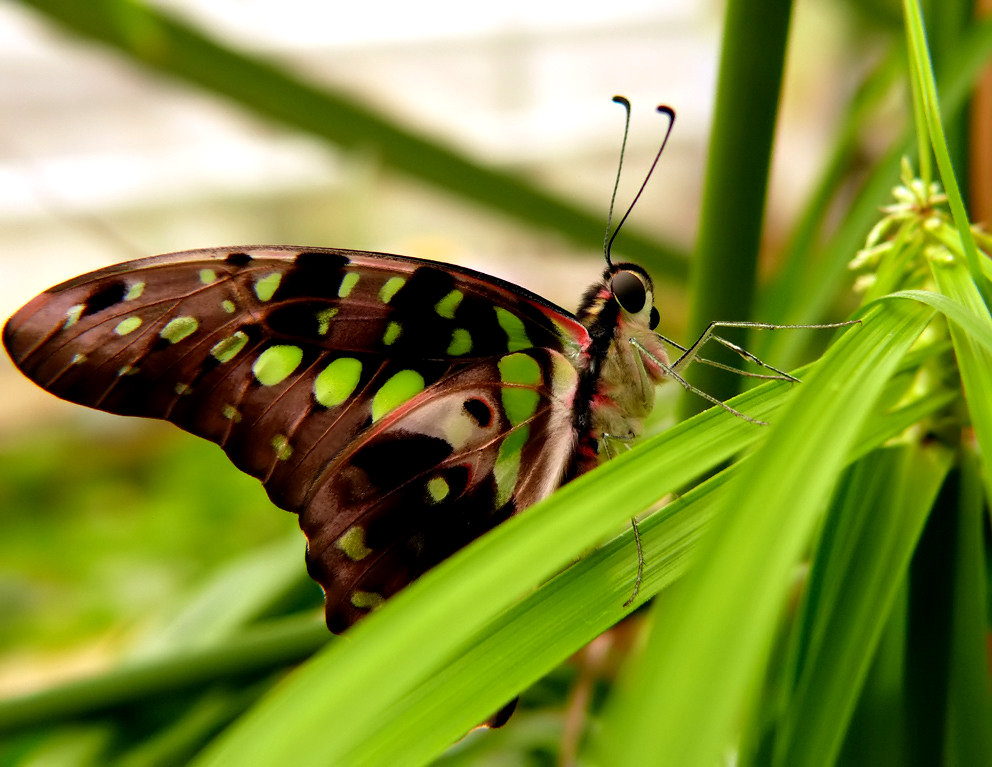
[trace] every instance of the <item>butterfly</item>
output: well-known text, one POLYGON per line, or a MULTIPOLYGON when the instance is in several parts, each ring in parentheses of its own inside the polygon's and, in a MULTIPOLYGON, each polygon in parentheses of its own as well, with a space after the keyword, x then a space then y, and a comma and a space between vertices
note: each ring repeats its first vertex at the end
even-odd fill
POLYGON ((600 462, 606 440, 635 438, 653 407, 656 385, 675 370, 654 330, 659 320, 649 275, 637 265, 611 263, 585 295, 575 315, 516 285, 465 268, 382 253, 329 249, 253 247, 188 251, 133 261, 96 271, 51 288, 18 311, 4 326, 3 343, 17 367, 34 382, 63 399, 112 413, 163 419, 221 446, 237 468, 261 480, 274 504, 297 514, 307 541, 306 566, 324 592, 326 623, 340 633, 441 560, 600 462))

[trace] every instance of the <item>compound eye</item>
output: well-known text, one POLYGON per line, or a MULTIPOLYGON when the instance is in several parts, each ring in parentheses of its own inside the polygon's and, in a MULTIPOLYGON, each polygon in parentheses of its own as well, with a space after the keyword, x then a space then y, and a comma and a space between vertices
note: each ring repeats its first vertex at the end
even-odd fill
POLYGON ((659 312, 656 307, 652 307, 650 315, 649 324, 649 330, 655 330, 660 322, 660 316, 659 312))
POLYGON ((623 309, 630 314, 637 314, 644 308, 647 296, 645 284, 638 275, 630 271, 620 271, 613 277, 611 285, 614 297, 623 309))

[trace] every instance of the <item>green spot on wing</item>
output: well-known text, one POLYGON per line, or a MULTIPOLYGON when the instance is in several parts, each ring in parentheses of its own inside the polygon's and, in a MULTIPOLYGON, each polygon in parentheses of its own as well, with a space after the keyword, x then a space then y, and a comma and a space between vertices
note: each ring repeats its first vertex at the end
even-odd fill
POLYGON ((85 304, 77 304, 72 306, 67 310, 65 321, 63 325, 63 329, 67 329, 75 324, 79 319, 85 308, 85 304))
POLYGON ((338 290, 338 295, 340 298, 344 298, 348 297, 359 280, 359 274, 356 272, 349 272, 343 277, 338 290))
POLYGON ((359 561, 363 559, 373 551, 365 545, 365 531, 363 527, 356 525, 351 527, 335 541, 335 545, 352 561, 359 561))
POLYGON ((512 426, 516 426, 531 418, 536 411, 540 396, 539 392, 534 388, 542 383, 541 366, 531 357, 525 354, 518 353, 502 357, 498 363, 502 383, 501 394, 504 411, 512 426))
POLYGON ((353 393, 360 379, 363 364, 357 359, 348 357, 341 357, 331 362, 314 380, 314 396, 318 403, 328 408, 338 406, 347 400, 353 393))
POLYGON ((279 384, 292 374, 302 361, 303 353, 302 348, 292 345, 276 345, 270 347, 262 352, 251 367, 257 381, 263 385, 270 386, 279 384))
POLYGON ((529 426, 525 425, 515 429, 508 434, 501 444, 493 470, 497 486, 496 507, 501 508, 510 500, 519 475, 523 448, 529 437, 529 426))
POLYGON ((198 321, 193 316, 183 316, 172 319, 160 332, 160 336, 170 342, 174 344, 186 338, 196 331, 198 327, 198 321))
POLYGON ((465 328, 456 328, 452 333, 451 341, 446 351, 447 355, 458 356, 463 355, 471 351, 472 347, 472 339, 470 333, 465 328))
POLYGON ((208 268, 200 269, 199 278, 202 284, 208 285, 216 280, 216 272, 212 269, 208 268))
POLYGON ((382 605, 385 601, 381 595, 373 592, 359 591, 357 590, 352 593, 350 600, 352 605, 358 608, 372 610, 382 605))
POLYGON ((274 435, 270 443, 275 453, 278 460, 283 461, 287 460, 293 454, 293 449, 289 442, 287 435, 278 434, 274 435))
POLYGON ((504 410, 511 425, 516 426, 530 419, 535 414, 539 398, 539 393, 532 389, 503 386, 501 391, 504 410))
POLYGON ((382 303, 387 304, 406 282, 406 278, 395 276, 390 278, 384 283, 379 292, 379 299, 382 303))
POLYGON ((144 290, 146 283, 143 281, 139 281, 131 284, 125 297, 126 301, 134 300, 140 297, 144 290))
POLYGON ((373 398, 372 407, 372 420, 376 421, 389 412, 393 410, 424 390, 424 378, 416 371, 407 369, 397 372, 383 384, 373 398))
POLYGON ((521 384, 529 386, 539 386, 542 380, 541 368, 538 362, 532 357, 526 354, 517 353, 504 356, 497 362, 502 382, 508 384, 521 384))
POLYGON ((224 311, 229 314, 233 314, 236 310, 236 305, 231 301, 226 299, 221 302, 221 306, 224 311))
POLYGON ((508 351, 513 352, 532 347, 533 345, 527 335, 525 327, 521 319, 509 311, 501 307, 495 307, 498 321, 501 327, 507 335, 507 347, 508 351))
POLYGON ((264 302, 270 300, 273 296, 281 281, 282 274, 278 272, 274 272, 259 279, 255 283, 254 290, 258 299, 264 302))
POLYGON ((383 343, 388 346, 395 342, 401 334, 402 330, 402 326, 398 323, 392 320, 387 326, 386 330, 383 336, 383 343))
POLYGON ((134 316, 122 320, 115 328, 114 331, 117 335, 122 336, 129 334, 141 326, 142 322, 141 318, 134 316))
POLYGON ((210 354, 221 363, 227 363, 237 355, 244 347, 248 341, 248 336, 242 331, 236 331, 234 334, 216 343, 210 350, 210 354))
POLYGON ((444 318, 450 319, 454 319, 454 314, 456 310, 463 298, 463 293, 458 290, 452 290, 439 301, 435 306, 435 310, 438 315, 444 318))
POLYGON ((433 503, 439 503, 447 497, 450 491, 449 483, 442 476, 436 476, 427 481, 427 489, 429 500, 433 503))
POLYGON ((320 335, 326 335, 329 331, 331 319, 336 316, 339 310, 336 306, 318 311, 315 316, 318 322, 318 331, 320 335))

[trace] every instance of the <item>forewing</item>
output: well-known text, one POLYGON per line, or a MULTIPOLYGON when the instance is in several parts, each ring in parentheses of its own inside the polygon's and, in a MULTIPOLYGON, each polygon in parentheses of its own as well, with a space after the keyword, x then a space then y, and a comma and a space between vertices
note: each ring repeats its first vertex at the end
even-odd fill
MULTIPOLYGON (((346 489, 333 481, 336 469, 370 472, 382 483, 381 470, 403 473, 399 460, 417 461, 418 455, 397 452, 387 469, 369 469, 371 444, 381 451, 404 403, 418 402, 417 413, 442 411, 448 384, 473 370, 499 371, 499 360, 522 350, 542 349, 564 361, 577 359, 589 345, 587 332, 570 314, 519 288, 472 271, 419 260, 366 252, 275 247, 192 251, 130 262, 88 274, 46 291, 15 314, 4 327, 3 342, 17 366, 40 386, 65 399, 113 413, 161 418, 221 445, 238 468, 261 479, 274 503, 309 519, 317 517, 348 529, 350 516, 334 495, 346 489)), ((473 483, 458 494, 460 505, 478 501, 493 518, 529 494, 522 490, 493 510, 485 503, 485 472, 477 467, 473 483)), ((501 404, 498 374, 482 396, 501 404)), ((555 398, 542 390, 538 397, 550 411, 561 406, 555 398)), ((522 430, 501 431, 495 450, 522 430)), ((362 565, 369 580, 386 565, 362 565)), ((389 518, 382 509, 360 513, 389 518)), ((390 498, 406 497, 398 484, 390 498)), ((445 514, 455 504, 438 504, 445 514)), ((429 551, 418 562, 436 559, 429 551)), ((482 460, 480 446, 471 460, 482 460)))

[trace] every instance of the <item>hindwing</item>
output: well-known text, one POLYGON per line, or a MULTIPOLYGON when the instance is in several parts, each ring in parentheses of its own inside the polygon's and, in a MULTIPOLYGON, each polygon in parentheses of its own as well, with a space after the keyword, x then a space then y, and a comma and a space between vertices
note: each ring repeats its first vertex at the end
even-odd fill
POLYGON ((140 260, 97 271, 50 289, 16 313, 4 327, 3 342, 18 367, 39 385, 64 399, 114 413, 164 419, 219 444, 240 469, 262 480, 274 504, 298 514, 309 541, 308 567, 326 592, 328 625, 339 632, 413 578, 500 521, 550 492, 558 483, 574 442, 570 413, 576 386, 575 362, 589 346, 588 332, 571 314, 518 287, 469 270, 392 255, 342 250, 267 247, 192 251, 140 260))
POLYGON ((561 354, 547 349, 532 349, 482 361, 449 375, 376 422, 346 448, 315 479, 299 521, 309 541, 307 568, 327 593, 327 623, 332 630, 340 631, 431 567, 515 513, 551 493, 558 485, 574 446, 570 411, 578 378, 574 368, 561 354))

